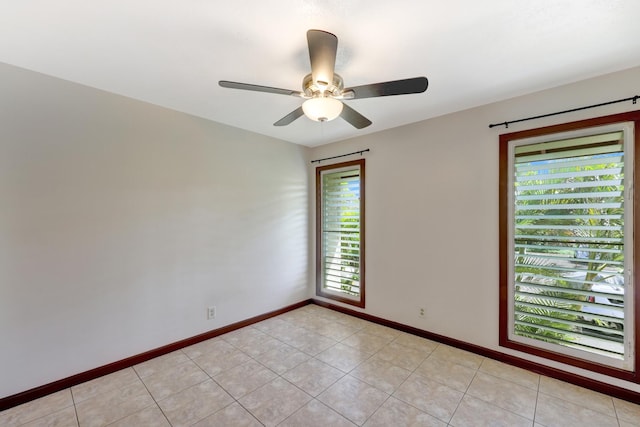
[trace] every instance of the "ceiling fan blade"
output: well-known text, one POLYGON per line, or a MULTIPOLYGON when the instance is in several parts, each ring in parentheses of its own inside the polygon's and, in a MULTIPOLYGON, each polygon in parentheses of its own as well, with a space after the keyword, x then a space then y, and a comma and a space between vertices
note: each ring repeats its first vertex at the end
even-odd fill
POLYGON ((221 87, 253 91, 271 93, 284 95, 299 96, 303 96, 302 92, 286 89, 276 88, 272 87, 243 83, 222 80, 218 82, 221 87))
POLYGON ((414 78, 390 81, 347 88, 344 91, 346 96, 349 92, 353 93, 353 99, 398 95, 420 93, 426 91, 428 84, 428 79, 425 77, 418 77, 414 78))
POLYGON ((308 44, 313 82, 321 86, 327 86, 332 84, 336 58, 337 46, 338 41, 336 36, 331 33, 319 30, 309 30, 307 33, 308 44))
POLYGON ((340 116, 346 121, 356 128, 361 129, 367 127, 373 123, 368 119, 347 105, 348 104, 343 103, 343 108, 340 116))
POLYGON ((274 126, 285 126, 291 123, 300 117, 305 114, 304 113, 302 107, 298 107, 298 108, 285 116, 276 122, 275 121, 274 126))

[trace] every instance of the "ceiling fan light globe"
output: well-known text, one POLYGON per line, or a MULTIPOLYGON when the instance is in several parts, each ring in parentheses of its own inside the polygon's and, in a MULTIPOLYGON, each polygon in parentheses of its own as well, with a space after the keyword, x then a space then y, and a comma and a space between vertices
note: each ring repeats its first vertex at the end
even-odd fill
POLYGON ((312 120, 321 122, 326 121, 330 121, 336 118, 341 114, 343 107, 342 102, 336 99, 328 97, 317 97, 305 101, 302 106, 305 115, 312 120))

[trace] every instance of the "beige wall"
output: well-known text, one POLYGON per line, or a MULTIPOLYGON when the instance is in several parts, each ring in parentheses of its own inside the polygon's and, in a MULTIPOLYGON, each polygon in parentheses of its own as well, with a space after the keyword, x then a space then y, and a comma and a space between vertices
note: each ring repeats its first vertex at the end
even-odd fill
POLYGON ((0 65, 0 374, 0 398, 285 306, 308 298, 308 193, 306 148, 6 65, 0 65), (217 306, 217 319, 206 321, 206 306, 217 306))
MULTIPOLYGON (((488 124, 559 111, 637 95, 639 90, 640 68, 630 70, 505 101, 338 143, 313 148, 311 158, 323 158, 369 148, 366 158, 366 312, 381 317, 491 349, 502 351, 589 376, 640 392, 640 386, 544 361, 498 347, 498 134, 640 108, 630 102, 550 118, 511 125, 507 131, 504 127, 489 129, 488 124), (427 310, 424 319, 418 316, 420 306, 427 310)), ((310 231, 314 226, 314 214, 310 218, 310 231)), ((314 174, 310 170, 309 179, 313 184, 314 174)), ((312 263, 310 281, 316 268, 312 263)), ((428 90, 423 102, 429 102, 428 90)))

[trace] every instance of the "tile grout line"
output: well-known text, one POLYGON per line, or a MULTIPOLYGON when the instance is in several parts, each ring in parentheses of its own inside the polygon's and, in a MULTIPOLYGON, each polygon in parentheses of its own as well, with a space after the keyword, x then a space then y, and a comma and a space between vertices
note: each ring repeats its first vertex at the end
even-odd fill
POLYGON ((302 326, 303 329, 324 337, 331 339, 336 342, 329 347, 313 355, 293 346, 266 332, 271 337, 278 340, 283 344, 291 347, 309 356, 309 360, 315 360, 339 371, 342 375, 326 387, 316 396, 312 395, 287 379, 283 375, 305 362, 302 362, 295 366, 285 371, 281 374, 277 374, 282 379, 310 397, 310 400, 280 422, 277 424, 279 425, 283 423, 288 419, 300 411, 311 402, 315 401, 332 411, 341 417, 351 422, 353 422, 346 417, 336 411, 317 398, 319 396, 349 374, 317 358, 318 355, 334 347, 342 341, 340 341, 306 328, 302 326))
MULTIPOLYGON (((424 410, 417 407, 411 403, 404 400, 396 396, 395 395, 396 391, 400 389, 409 379, 413 374, 421 376, 422 375, 416 372, 421 365, 430 358, 435 351, 440 345, 438 342, 435 348, 429 352, 429 353, 411 372, 411 373, 394 391, 391 396, 407 405, 440 421, 443 421, 435 415, 429 412, 424 410)), ((438 381, 431 380, 447 387, 449 386, 438 381)), ((450 420, 445 424, 449 425, 450 420)), ((453 417, 452 413, 451 420, 453 417)))
POLYGON ((618 412, 617 406, 614 398, 613 400, 613 397, 611 397, 613 406, 614 408, 614 412, 616 416, 616 421, 617 419, 618 425, 619 427, 621 426, 621 422, 618 412))
POLYGON ((396 391, 406 383, 412 375, 416 374, 417 369, 430 357, 440 344, 437 344, 421 362, 417 364, 415 368, 411 372, 409 376, 397 387, 392 394, 394 398, 410 406, 439 420, 436 416, 421 409, 409 402, 407 402, 395 396, 396 391))
POLYGON ((536 390, 536 400, 535 404, 534 409, 533 426, 534 425, 536 424, 536 420, 538 413, 538 408, 540 392, 540 387, 541 377, 539 374, 538 378, 536 390))
POLYGON ((475 370, 474 374, 466 388, 464 392, 462 397, 456 406, 456 407, 451 416, 451 417, 447 423, 447 425, 451 425, 450 424, 458 410, 459 410, 461 404, 465 397, 467 396, 474 397, 470 395, 468 395, 468 391, 477 375, 480 371, 480 367, 482 366, 482 361, 476 370, 475 370))
MULTIPOLYGON (((237 350, 248 356, 251 360, 259 364, 259 365, 275 374, 276 378, 262 385, 255 390, 251 391, 240 397, 240 398, 244 397, 279 378, 285 381, 295 387, 302 392, 311 397, 311 401, 316 399, 308 393, 301 389, 296 385, 290 382, 280 374, 274 371, 270 368, 254 358, 255 356, 250 355, 236 345, 221 338, 225 342, 232 346, 237 350)), ((260 421, 257 417, 227 390, 205 371, 206 374, 228 394, 232 397, 233 400, 256 420, 260 424, 264 426, 265 424, 260 421)), ((274 336, 251 325, 248 326, 278 341, 284 345, 294 348, 298 351, 302 351, 286 343, 277 337, 274 336)), ((279 423, 280 424, 304 407, 306 405, 303 405, 279 423)), ((213 412, 216 413, 225 408, 221 408, 219 411, 213 412)), ((226 408, 232 404, 232 403, 224 407, 226 408)), ((262 353, 258 353, 257 357, 262 353)), ((312 358, 314 356, 308 355, 312 358)), ((243 365, 241 364, 237 366, 243 365)), ((214 414, 210 414, 209 416, 214 414)))
MULTIPOLYGON (((312 395, 293 383, 283 376, 286 373, 294 369, 298 366, 306 362, 302 362, 291 368, 286 370, 281 374, 276 373, 278 377, 295 387, 302 392, 309 396, 311 399, 284 419, 277 424, 280 425, 300 411, 311 402, 315 401, 325 406, 340 416, 346 419, 343 415, 338 413, 332 408, 326 405, 315 396, 312 395)), ((316 358, 316 356, 324 351, 334 347, 340 342, 338 341, 326 336, 336 342, 328 348, 321 351, 315 355, 312 355, 301 350, 291 345, 272 335, 268 332, 262 331, 271 337, 277 340, 283 344, 291 347, 311 357, 307 360, 313 359, 325 364, 326 363, 316 358)), ((318 395, 318 396, 337 382, 347 374, 346 373, 329 385, 322 391, 318 395)), ((256 360, 257 364, 261 362, 256 360)), ((323 336, 325 335, 319 334, 317 334, 323 336)), ((264 366, 268 369, 270 368, 264 366)))
POLYGON ((75 400, 74 394, 71 386, 68 389, 71 396, 72 401, 74 409, 74 411, 76 419, 76 424, 77 422, 78 427, 80 427, 80 423, 78 413, 77 406, 75 400))
MULTIPOLYGON (((148 388, 147 385, 142 378, 133 365, 131 368, 145 388, 145 389, 150 396, 154 402, 156 406, 160 411, 166 420, 169 425, 170 426, 174 426, 173 425, 164 411, 156 399, 148 388)), ((149 407, 141 409, 139 412, 143 411, 151 407, 150 405, 149 407)), ((126 417, 126 416, 122 418, 121 419, 127 418, 126 417)), ((178 351, 182 352, 182 350, 178 351)), ((119 420, 114 421, 115 422, 119 420)), ((109 423, 112 424, 114 423, 109 423)))
MULTIPOLYGON (((478 399, 488 404, 496 407, 520 417, 524 418, 531 421, 535 425, 535 419, 537 407, 537 402, 539 393, 538 386, 535 391, 536 391, 536 397, 534 406, 533 417, 531 419, 514 411, 510 409, 505 408, 492 402, 488 402, 478 397, 474 396, 470 394, 468 395, 472 398, 478 399)), ((499 380, 508 382, 512 384, 526 388, 530 390, 533 390, 515 381, 501 377, 495 375, 491 373, 482 371, 479 368, 477 372, 478 373, 489 376, 499 380)), ((538 384, 540 380, 540 377, 538 377, 538 384)), ((467 395, 466 391, 464 395, 467 395)))
MULTIPOLYGON (((367 419, 364 424, 377 412, 378 412, 387 401, 393 397, 393 398, 398 400, 419 411, 432 416, 437 419, 438 418, 416 407, 410 403, 400 399, 394 396, 395 392, 414 374, 420 365, 426 361, 433 352, 435 348, 420 362, 416 366, 410 373, 398 386, 393 392, 388 394, 387 398, 385 400, 367 419)), ((381 349, 380 349, 372 354, 366 361, 370 360, 385 347, 391 343, 396 341, 398 337, 396 337, 383 346, 381 349)), ((375 388, 375 385, 367 383, 366 381, 362 380, 364 382, 375 388)), ((366 329, 366 327, 362 329, 360 330, 366 329)), ((397 344, 402 346, 402 344, 397 344)))
MULTIPOLYGON (((239 400, 233 395, 229 391, 204 369, 201 367, 192 359, 187 355, 187 357, 213 381, 217 385, 234 400, 227 405, 219 409, 192 424, 195 424, 223 410, 236 403, 254 418, 259 424, 264 425, 261 421, 257 419, 253 413, 243 406, 239 400)), ((234 345, 223 339, 221 339, 231 346, 240 351, 244 354, 246 354, 239 349, 234 345)), ((236 366, 240 366, 249 362, 244 362, 236 366)), ((251 356, 247 355, 250 359, 255 361, 251 356)))
MULTIPOLYGON (((335 411, 335 409, 325 404, 318 397, 333 386, 342 379, 348 376, 359 366, 372 359, 380 350, 380 349, 374 352, 347 372, 346 372, 327 363, 317 357, 320 354, 336 346, 341 343, 351 348, 354 348, 342 342, 365 329, 366 327, 361 328, 348 335, 339 340, 329 337, 309 328, 302 326, 302 328, 310 332, 330 339, 336 342, 330 346, 314 355, 304 352, 312 359, 338 370, 342 375, 326 387, 315 397, 310 395, 312 399, 323 405, 343 418, 356 425, 359 425, 344 415, 335 411)), ((391 396, 391 394, 387 394, 387 398, 376 409, 362 424, 363 425, 378 411, 391 396)), ((305 405, 303 406, 283 420, 280 424, 302 409, 305 405)), ((287 379, 280 376, 286 381, 307 394, 304 390, 301 389, 295 384, 290 383, 287 379)), ((361 381, 370 386, 375 388, 376 387, 358 378, 351 376, 355 379, 361 381)), ((384 345, 386 346, 396 339, 393 339, 384 345)), ((295 369, 294 367, 289 370, 295 369)))

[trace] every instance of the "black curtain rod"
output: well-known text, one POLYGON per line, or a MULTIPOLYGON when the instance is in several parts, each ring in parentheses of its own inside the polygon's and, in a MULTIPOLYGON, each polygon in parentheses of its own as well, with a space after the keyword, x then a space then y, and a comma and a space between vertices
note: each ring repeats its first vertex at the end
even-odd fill
POLYGON ((502 123, 492 124, 489 125, 489 128, 491 128, 504 125, 506 129, 511 124, 531 120, 562 114, 583 110, 622 102, 631 101, 636 104, 638 99, 640 99, 639 95, 631 97, 592 105, 571 109, 558 112, 535 116, 516 120, 510 121, 506 121, 502 123))
POLYGON ((344 157, 356 154, 358 154, 362 155, 362 153, 369 152, 370 150, 371 149, 367 149, 363 150, 357 151, 350 153, 336 156, 330 157, 314 160, 311 161, 311 163, 320 163, 321 161, 344 157))

